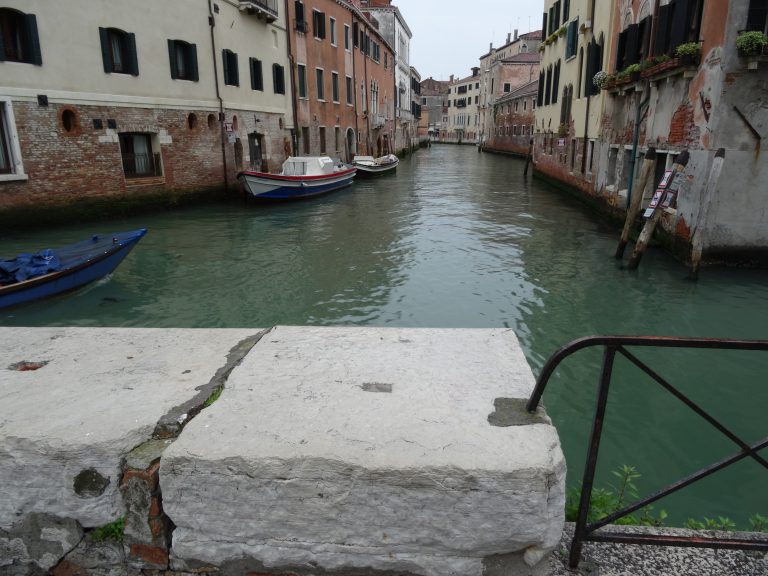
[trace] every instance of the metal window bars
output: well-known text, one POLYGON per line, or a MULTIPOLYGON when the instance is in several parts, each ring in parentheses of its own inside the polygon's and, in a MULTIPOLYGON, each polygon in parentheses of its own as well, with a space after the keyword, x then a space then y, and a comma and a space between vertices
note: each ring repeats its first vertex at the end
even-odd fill
POLYGON ((534 412, 538 406, 549 379, 562 360, 580 350, 591 347, 604 347, 604 351, 598 389, 597 403, 593 419, 575 530, 570 549, 569 564, 572 569, 578 567, 584 541, 617 543, 768 551, 768 539, 750 539, 711 537, 694 537, 666 535, 615 533, 608 531, 595 532, 607 525, 735 463, 749 457, 768 469, 768 461, 757 453, 768 446, 768 437, 752 445, 748 444, 629 351, 626 347, 683 348, 756 351, 768 351, 768 340, 742 340, 664 337, 590 336, 573 341, 556 351, 546 362, 527 405, 527 411, 534 412), (738 451, 723 459, 699 470, 589 525, 588 518, 595 473, 614 361, 617 353, 623 356, 738 446, 738 451))

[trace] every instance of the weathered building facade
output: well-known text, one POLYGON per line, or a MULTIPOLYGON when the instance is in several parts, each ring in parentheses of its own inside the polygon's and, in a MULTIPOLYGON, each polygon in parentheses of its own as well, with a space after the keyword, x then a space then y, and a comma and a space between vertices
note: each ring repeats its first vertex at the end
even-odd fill
POLYGON ((539 48, 541 41, 541 31, 529 32, 519 36, 516 29, 514 35, 508 34, 506 43, 497 49, 490 45, 489 52, 480 57, 480 77, 481 75, 479 104, 480 126, 480 140, 483 147, 494 132, 494 105, 496 100, 505 96, 522 85, 531 82, 534 78, 532 74, 538 75, 538 64, 540 59, 539 48), (507 65, 512 61, 522 62, 526 60, 531 63, 536 63, 536 71, 530 70, 530 77, 518 77, 519 70, 512 69, 507 65))
POLYGON ((612 14, 613 41, 607 67, 614 75, 604 87, 607 94, 602 123, 602 137, 606 144, 596 187, 608 198, 623 198, 629 191, 650 197, 665 168, 669 168, 682 150, 690 152, 684 185, 679 192, 676 205, 664 211, 661 222, 668 238, 685 252, 697 233, 705 251, 713 260, 736 251, 752 256, 755 251, 765 253, 768 246, 768 217, 763 209, 768 166, 760 138, 768 124, 768 57, 740 55, 735 43, 739 33, 749 29, 766 32, 768 9, 765 2, 725 0, 664 0, 657 2, 626 0, 617 3, 612 14), (649 145, 657 148, 656 177, 643 192, 631 188, 639 164, 649 145), (717 149, 726 151, 719 180, 710 180, 710 171, 717 149), (639 74, 625 73, 639 67, 639 74))
POLYGON ((394 51, 395 62, 394 66, 395 72, 394 80, 396 97, 395 106, 396 121, 395 150, 400 151, 408 148, 416 134, 416 127, 411 108, 412 99, 411 90, 410 44, 413 35, 404 18, 398 8, 392 5, 392 0, 359 0, 364 11, 373 16, 378 23, 378 29, 394 51))
POLYGON ((0 63, 0 210, 120 198, 134 199, 152 195, 174 197, 231 185, 238 170, 250 166, 274 170, 291 151, 290 137, 293 126, 290 85, 286 82, 287 58, 284 10, 277 0, 246 2, 222 0, 211 6, 207 1, 169 0, 159 3, 148 0, 126 3, 94 4, 90 2, 49 3, 42 0, 6 0, 0 9, 4 39, 0 63))
POLYGON ((485 145, 487 150, 523 156, 527 154, 533 135, 535 120, 535 109, 538 90, 538 78, 506 94, 494 102, 493 113, 494 125, 485 145))
POLYGON ((445 130, 443 123, 443 118, 447 113, 448 82, 435 80, 431 77, 421 82, 421 117, 418 126, 418 133, 420 138, 426 137, 431 140, 439 139, 441 132, 445 130))
POLYGON ((445 132, 441 135, 440 140, 462 144, 477 143, 480 133, 479 111, 480 83, 479 67, 473 67, 472 75, 458 80, 451 79, 448 86, 449 90, 448 98, 447 115, 448 120, 445 132))
POLYGON ((394 59, 391 47, 360 9, 360 3, 329 0, 293 0, 289 5, 289 28, 293 83, 295 87, 298 149, 301 155, 328 155, 351 161, 355 154, 380 155, 391 151, 394 134, 394 59))

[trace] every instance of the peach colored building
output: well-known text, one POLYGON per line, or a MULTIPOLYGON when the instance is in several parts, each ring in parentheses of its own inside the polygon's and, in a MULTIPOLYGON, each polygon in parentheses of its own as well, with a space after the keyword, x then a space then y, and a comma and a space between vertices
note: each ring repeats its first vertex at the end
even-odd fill
POLYGON ((394 133, 394 72, 395 62, 392 49, 376 28, 375 20, 361 12, 359 1, 313 0, 292 0, 288 2, 289 55, 295 103, 297 153, 301 155, 328 155, 350 162, 355 154, 380 155, 391 151, 394 133))

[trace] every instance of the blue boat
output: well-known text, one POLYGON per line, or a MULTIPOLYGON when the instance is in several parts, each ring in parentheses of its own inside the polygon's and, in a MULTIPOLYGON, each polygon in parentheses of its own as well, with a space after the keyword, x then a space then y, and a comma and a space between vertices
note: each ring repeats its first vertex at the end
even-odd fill
POLYGON ((13 259, 0 261, 0 309, 59 294, 76 289, 101 278, 112 272, 146 233, 146 228, 103 236, 94 236, 90 239, 56 249, 49 249, 33 254, 22 254, 13 259))

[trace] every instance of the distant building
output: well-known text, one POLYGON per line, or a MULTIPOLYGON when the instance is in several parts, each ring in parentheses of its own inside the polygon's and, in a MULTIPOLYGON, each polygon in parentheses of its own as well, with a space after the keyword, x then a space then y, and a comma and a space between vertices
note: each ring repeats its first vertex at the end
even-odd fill
POLYGON ((540 58, 539 47, 541 43, 541 31, 529 32, 519 36, 516 29, 513 34, 508 34, 506 44, 496 49, 491 43, 489 52, 480 57, 481 90, 479 104, 480 123, 481 127, 480 139, 484 143, 493 131, 494 118, 492 113, 495 101, 515 90, 520 86, 530 83, 538 74, 538 65, 540 58), (528 71, 528 75, 515 64, 527 63, 532 66, 528 71), (532 69, 535 62, 536 68, 532 69))
POLYGON ((494 104, 493 115, 494 123, 493 128, 486 142, 486 149, 523 156, 527 154, 532 140, 535 121, 535 109, 538 90, 538 78, 499 98, 494 104))
POLYGON ((443 123, 443 118, 447 113, 447 102, 449 87, 449 82, 435 80, 431 77, 421 82, 421 117, 418 126, 418 132, 421 139, 427 137, 432 140, 439 140, 442 132, 444 132, 446 127, 443 123))
POLYGON ((418 129, 422 115, 421 96, 421 77, 418 71, 413 67, 411 67, 411 95, 412 99, 411 106, 411 110, 413 118, 414 128, 412 132, 411 144, 411 148, 417 148, 420 144, 420 135, 418 129))
POLYGON ((479 67, 473 67, 471 76, 449 82, 447 114, 448 119, 446 132, 440 136, 440 140, 462 144, 477 143, 480 132, 479 112, 480 82, 479 67))

